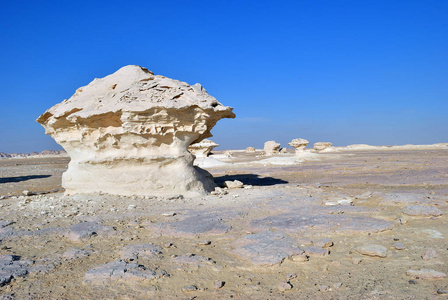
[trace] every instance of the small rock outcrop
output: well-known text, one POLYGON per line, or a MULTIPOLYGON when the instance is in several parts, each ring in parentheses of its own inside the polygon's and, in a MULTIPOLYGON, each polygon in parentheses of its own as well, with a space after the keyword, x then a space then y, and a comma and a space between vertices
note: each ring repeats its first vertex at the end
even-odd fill
POLYGON ((289 143, 287 144, 296 149, 295 150, 296 154, 301 154, 309 143, 309 141, 305 139, 299 138, 295 139, 294 139, 289 143))
POLYGON ((205 139, 201 141, 201 142, 193 144, 188 147, 188 150, 197 157, 207 157, 215 147, 218 147, 219 145, 210 140, 206 139, 205 139))
POLYGON ((331 147, 332 145, 332 143, 330 142, 316 142, 318 143, 314 143, 314 150, 318 151, 322 151, 331 147))
POLYGON ((279 153, 280 149, 280 144, 275 142, 276 141, 266 141, 264 145, 264 151, 266 155, 276 155, 279 153))
POLYGON ((256 149, 253 147, 247 147, 245 151, 247 153, 252 153, 256 152, 256 149))
POLYGON ((190 85, 184 82, 157 75, 144 68, 132 65, 123 67, 116 72, 103 78, 94 80, 86 86, 79 88, 71 98, 53 106, 40 116, 37 120, 45 129, 67 152, 71 159, 67 170, 63 175, 62 184, 68 194, 101 192, 120 195, 196 194, 211 191, 216 187, 209 173, 193 166, 194 156, 186 149, 191 145, 211 136, 210 130, 221 118, 235 118, 231 107, 224 106, 206 92, 200 84, 190 85))

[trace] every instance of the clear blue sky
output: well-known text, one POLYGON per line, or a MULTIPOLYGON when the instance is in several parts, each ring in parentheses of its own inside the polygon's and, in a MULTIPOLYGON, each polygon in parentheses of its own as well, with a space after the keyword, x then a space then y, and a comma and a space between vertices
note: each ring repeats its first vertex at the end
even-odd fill
POLYGON ((0 12, 0 97, 2 113, 0 120, 0 152, 24 152, 60 149, 35 120, 45 110, 71 96, 77 88, 87 84, 96 77, 104 77, 125 65, 134 64, 146 67, 156 73, 193 84, 199 82, 223 104, 234 107, 237 118, 220 121, 213 130, 213 140, 221 145, 221 149, 235 149, 249 146, 262 147, 266 140, 275 140, 284 146, 294 138, 306 138, 311 142, 330 141, 337 145, 360 143, 383 145, 412 143, 417 144, 448 142, 448 0, 384 0, 208 1, 59 1, 2 1, 0 12))

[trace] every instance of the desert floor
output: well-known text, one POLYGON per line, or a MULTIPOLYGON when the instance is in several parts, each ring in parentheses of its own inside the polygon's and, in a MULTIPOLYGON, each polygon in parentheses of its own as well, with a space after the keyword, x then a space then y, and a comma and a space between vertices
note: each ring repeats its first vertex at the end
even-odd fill
MULTIPOLYGON (((122 197, 107 195, 83 195, 63 196, 60 177, 67 166, 68 158, 0 159, 0 299, 447 299, 448 280, 443 273, 448 273, 448 150, 365 150, 322 153, 314 155, 312 160, 287 165, 271 164, 257 153, 234 152, 233 157, 220 159, 228 163, 206 168, 221 185, 226 180, 241 180, 246 188, 225 190, 217 194, 194 198, 174 197, 122 197), (38 195, 20 195, 25 190, 38 195)), ((292 159, 293 153, 279 154, 278 159, 292 159)), ((226 157, 218 152, 214 157, 226 157)))

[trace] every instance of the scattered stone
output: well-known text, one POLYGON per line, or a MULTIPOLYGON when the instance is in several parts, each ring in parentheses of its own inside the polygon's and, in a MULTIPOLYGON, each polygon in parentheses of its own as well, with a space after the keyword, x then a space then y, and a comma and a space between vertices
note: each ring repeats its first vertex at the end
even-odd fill
POLYGON ((190 85, 184 82, 157 75, 142 67, 130 65, 122 68, 107 77, 96 79, 86 86, 79 88, 71 98, 60 103, 47 110, 37 120, 58 143, 62 144, 72 160, 64 174, 63 186, 66 190, 66 194, 87 193, 105 193, 119 195, 131 195, 168 194, 176 193, 196 195, 206 193, 214 189, 215 185, 209 173, 193 166, 194 156, 186 150, 189 145, 211 136, 210 131, 221 118, 235 118, 232 108, 223 106, 199 84, 190 85))
POLYGON ((448 294, 448 291, 446 291, 442 289, 438 289, 437 292, 437 294, 448 294))
POLYGON ((324 292, 325 292, 329 291, 330 287, 326 285, 319 285, 319 291, 324 292))
POLYGON ((293 239, 280 232, 263 231, 259 233, 247 235, 235 242, 236 247, 234 251, 236 253, 251 260, 252 263, 262 266, 270 266, 282 263, 284 259, 302 254, 304 251, 297 246, 297 242, 293 239))
POLYGON ((163 215, 161 216, 168 217, 176 216, 178 214, 175 212, 166 212, 161 214, 163 215))
POLYGON ((183 292, 191 292, 199 290, 197 289, 199 288, 195 285, 186 285, 188 286, 184 286, 182 289, 183 292))
POLYGON ((144 266, 139 264, 133 263, 127 263, 121 260, 118 261, 114 261, 92 269, 87 271, 83 279, 83 283, 88 284, 101 284, 107 283, 111 281, 121 281, 128 282, 150 280, 169 275, 163 270, 154 270, 148 269, 144 266))
POLYGON ((413 285, 418 284, 418 282, 414 280, 409 280, 408 283, 411 284, 415 284, 413 285))
POLYGON ((332 143, 330 142, 316 142, 318 143, 314 143, 314 149, 317 151, 322 151, 331 147, 332 145, 332 143))
POLYGON ((332 201, 327 201, 323 203, 327 206, 338 206, 336 205, 346 206, 353 205, 353 200, 351 199, 340 199, 342 200, 332 201))
POLYGON ((220 196, 228 194, 228 191, 227 190, 220 187, 216 187, 214 191, 211 192, 211 195, 216 195, 220 196))
POLYGON ((215 282, 213 287, 215 288, 213 289, 222 289, 220 288, 224 287, 225 283, 224 281, 218 281, 216 282, 215 282))
POLYGON ((210 245, 211 243, 211 241, 210 240, 206 240, 204 241, 198 242, 198 245, 210 245))
POLYGON ((163 253, 161 247, 153 244, 147 244, 145 243, 141 244, 127 245, 121 249, 120 254, 121 259, 126 260, 135 260, 139 258, 140 257, 146 257, 144 258, 153 257, 159 255, 163 253))
POLYGON ((244 186, 244 185, 241 181, 235 180, 233 181, 225 181, 224 183, 225 187, 230 188, 228 189, 232 189, 243 188, 244 186))
POLYGON ((278 290, 281 292, 283 292, 287 290, 290 290, 294 287, 289 283, 291 282, 280 282, 278 286, 278 290))
POLYGON ((23 193, 24 196, 29 196, 33 194, 28 190, 24 190, 23 193))
POLYGON ((286 275, 286 280, 289 281, 293 279, 297 278, 297 274, 293 273, 286 275))
POLYGON ((426 250, 423 256, 422 255, 423 260, 427 260, 437 257, 437 253, 434 249, 430 248, 426 250))
POLYGON ((438 279, 445 278, 446 276, 446 274, 441 272, 438 272, 434 270, 430 269, 422 269, 420 270, 408 270, 406 273, 406 275, 410 276, 410 277, 426 279, 438 279))
POLYGON ((379 257, 383 258, 387 256, 387 250, 384 246, 371 244, 373 245, 365 245, 361 246, 356 249, 357 252, 363 255, 370 256, 379 257))
POLYGON ((334 245, 333 241, 329 238, 323 238, 325 239, 320 239, 316 241, 313 241, 313 245, 319 247, 324 248, 328 248, 333 246, 334 245))
POLYGON ((65 253, 61 256, 67 259, 78 259, 83 257, 87 257, 90 255, 89 252, 79 248, 73 248, 63 252, 65 253))
POLYGON ((404 244, 400 242, 398 242, 394 244, 394 248, 397 250, 404 250, 405 248, 404 244))
POLYGON ((251 153, 256 152, 256 149, 253 147, 247 147, 245 151, 247 152, 245 153, 251 153))
POLYGON ((411 205, 413 206, 408 206, 403 209, 403 213, 407 215, 414 216, 427 216, 425 217, 432 216, 440 216, 444 213, 441 210, 436 207, 431 206, 419 205, 411 205))
POLYGON ((68 231, 65 236, 70 240, 74 242, 79 242, 85 239, 87 239, 93 236, 104 235, 110 235, 115 233, 115 228, 111 226, 106 226, 102 225, 92 222, 82 222, 69 227, 68 231))
POLYGON ((316 246, 309 246, 304 248, 305 254, 311 257, 320 257, 325 256, 329 254, 329 251, 320 247, 316 246))
POLYGON ((280 144, 275 142, 276 141, 266 141, 264 145, 264 151, 266 155, 277 155, 279 152, 280 148, 280 144))

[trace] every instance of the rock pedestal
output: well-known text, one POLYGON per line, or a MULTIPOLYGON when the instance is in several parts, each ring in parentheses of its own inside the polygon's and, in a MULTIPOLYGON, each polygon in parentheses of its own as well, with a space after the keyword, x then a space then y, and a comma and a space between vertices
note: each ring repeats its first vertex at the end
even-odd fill
POLYGON ((294 139, 289 143, 287 144, 296 149, 295 150, 297 155, 303 153, 304 150, 309 143, 309 141, 305 139, 299 138, 298 139, 294 139))
POLYGON ((194 156, 187 151, 188 146, 211 136, 210 131, 217 121, 223 118, 235 118, 231 108, 223 106, 199 84, 192 85, 155 74, 140 66, 127 66, 102 79, 96 79, 86 86, 79 88, 72 97, 52 107, 37 119, 51 136, 66 150, 71 159, 67 170, 63 175, 62 184, 67 194, 104 192, 110 194, 129 195, 190 194, 204 193, 213 190, 215 186, 211 174, 193 166, 194 156))
POLYGON ((207 157, 215 147, 218 147, 219 145, 210 140, 206 139, 205 139, 201 141, 201 142, 193 144, 188 147, 188 150, 197 157, 207 157))
POLYGON ((280 149, 280 144, 275 142, 276 141, 266 141, 264 145, 264 151, 266 155, 276 155, 279 153, 280 149))

